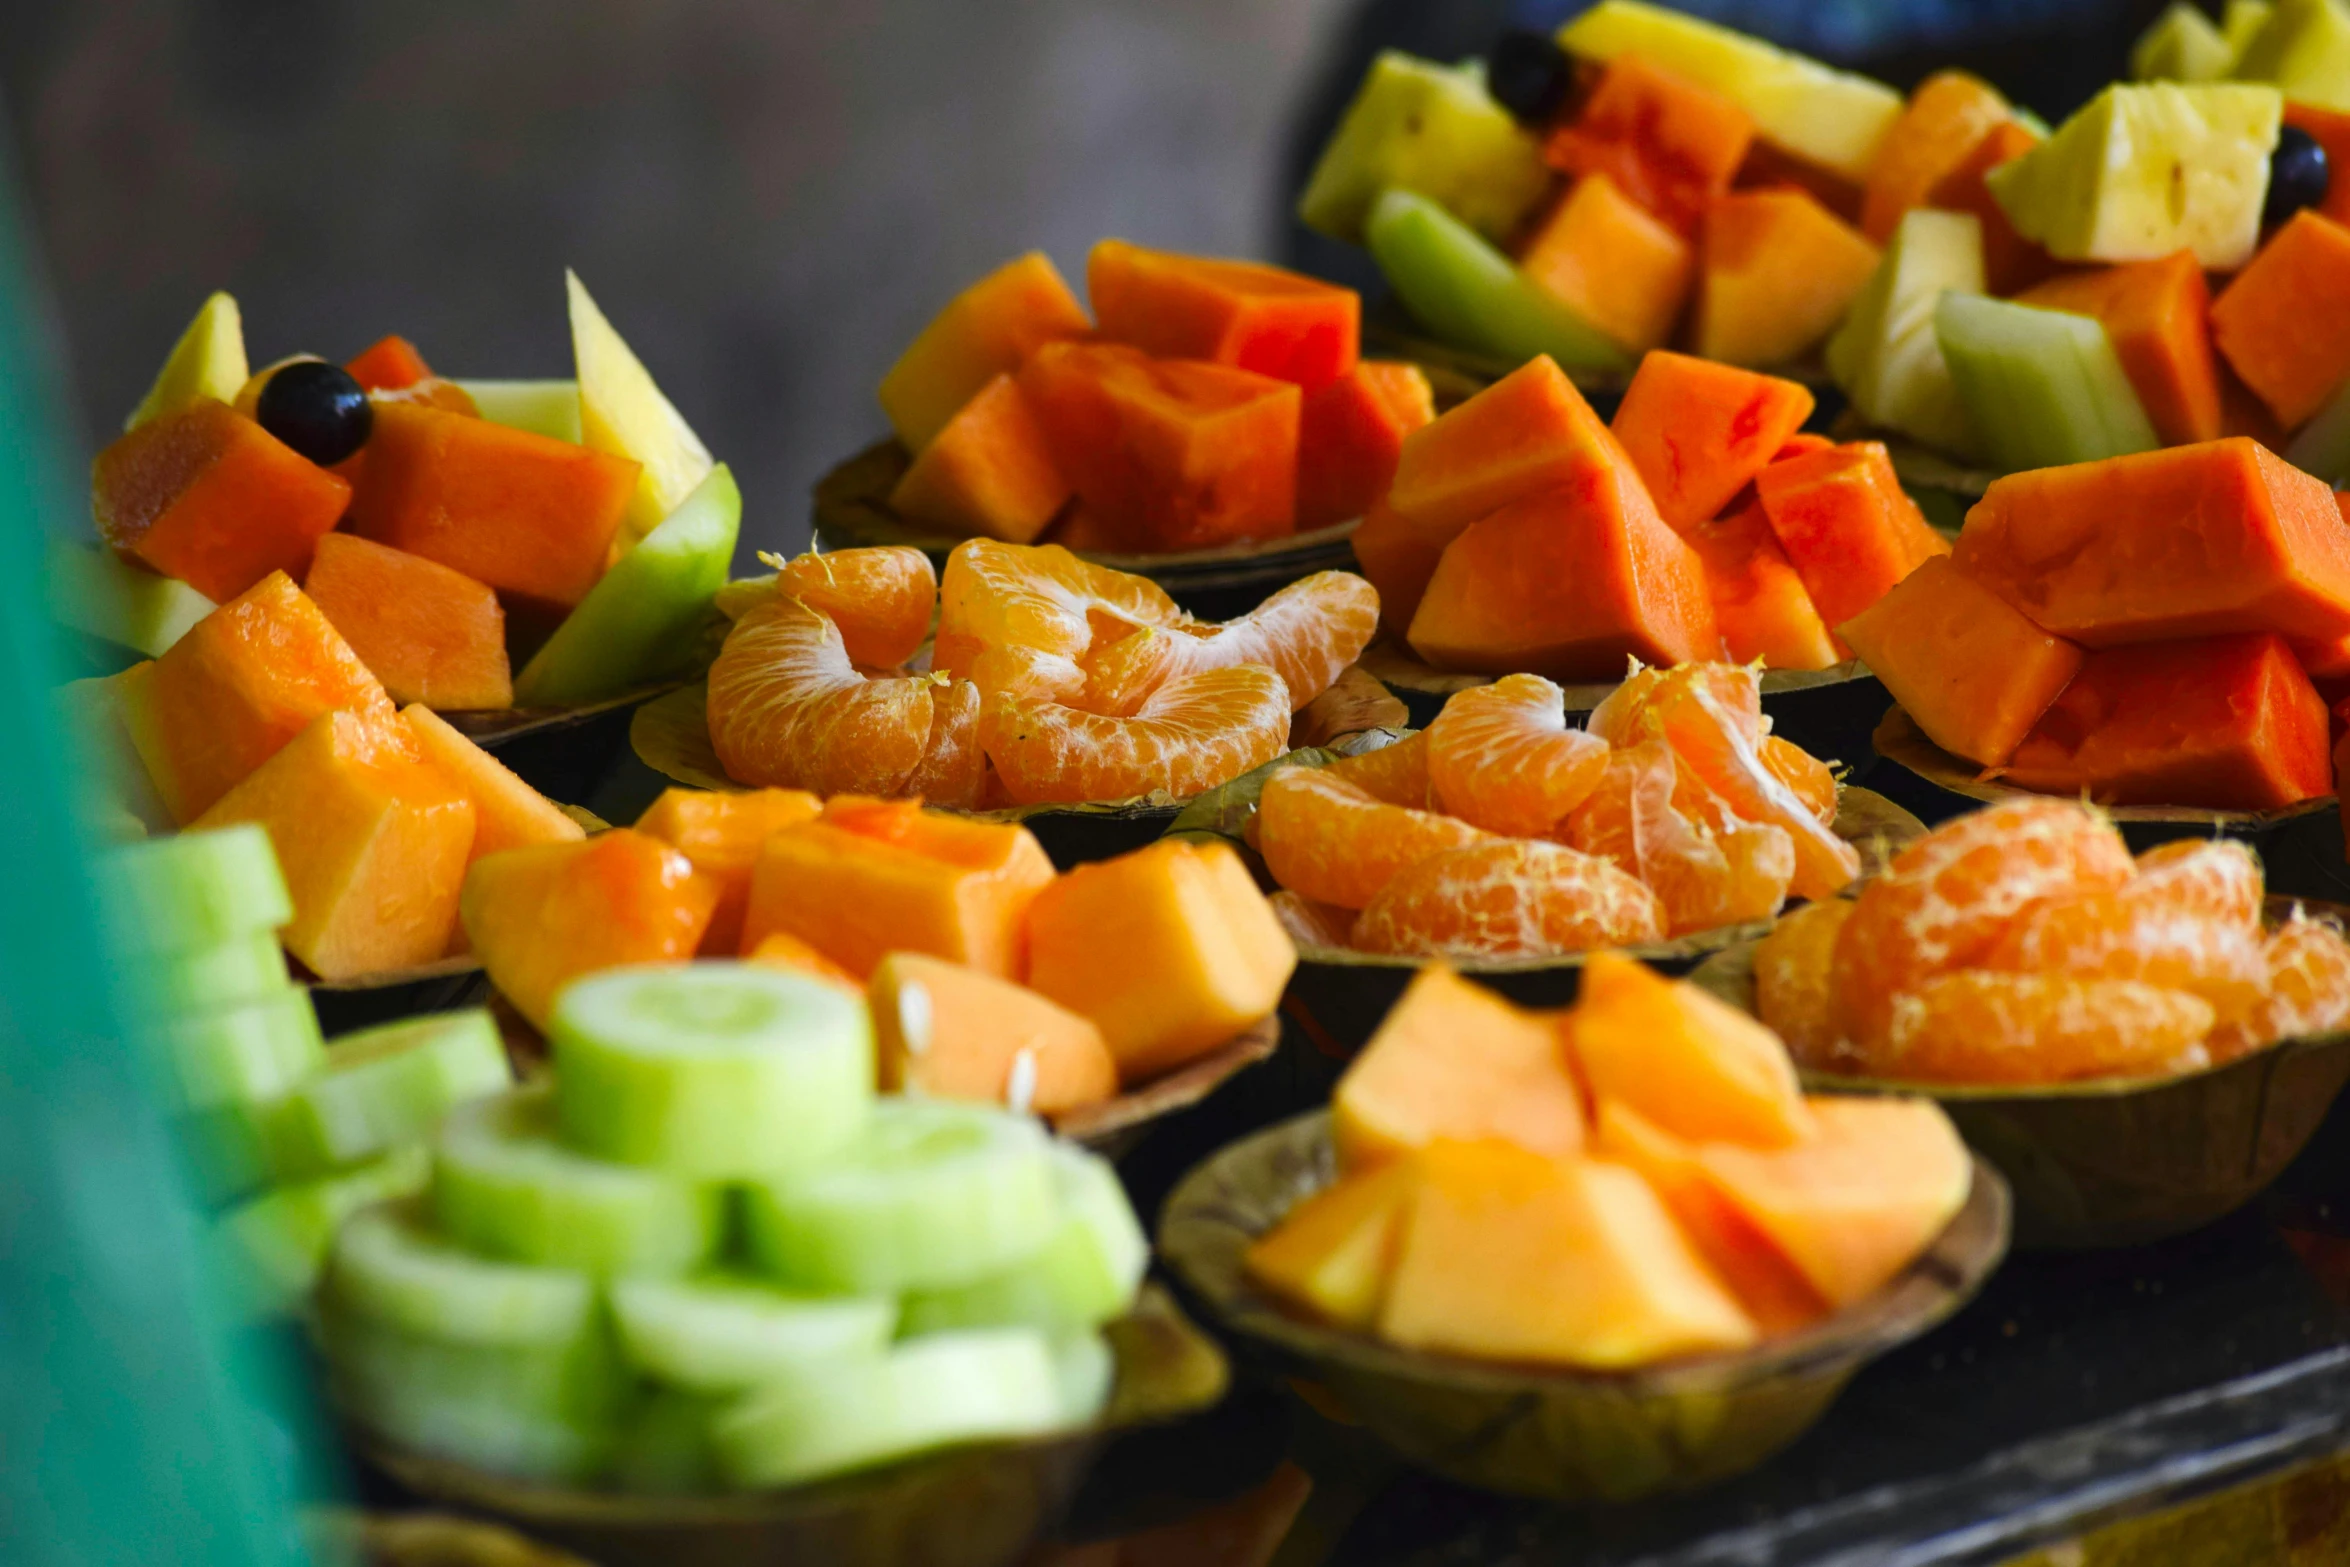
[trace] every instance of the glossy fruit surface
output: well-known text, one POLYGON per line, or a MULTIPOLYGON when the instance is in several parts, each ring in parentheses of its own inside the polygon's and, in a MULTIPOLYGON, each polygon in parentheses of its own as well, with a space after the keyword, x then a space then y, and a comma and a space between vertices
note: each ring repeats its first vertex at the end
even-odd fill
POLYGON ((362 386, 341 366, 319 361, 304 361, 289 365, 271 376, 261 392, 256 412, 264 429, 319 466, 331 466, 351 456, 366 444, 373 427, 373 409, 362 386))

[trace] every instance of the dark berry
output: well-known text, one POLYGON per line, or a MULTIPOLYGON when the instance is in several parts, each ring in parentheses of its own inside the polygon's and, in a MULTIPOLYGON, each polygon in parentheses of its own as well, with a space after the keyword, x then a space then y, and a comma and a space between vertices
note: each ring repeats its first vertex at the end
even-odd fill
POLYGON ((2322 204, 2328 192, 2331 168, 2325 148, 2309 133, 2294 125, 2283 125, 2270 159, 2269 178, 2262 214, 2263 225, 2279 224, 2301 209, 2322 204))
POLYGON ((372 409, 363 387, 342 367, 325 361, 299 361, 276 371, 265 383, 257 401, 256 416, 263 428, 295 451, 322 467, 335 465, 354 454, 367 442, 372 430, 372 409))
POLYGON ((1572 62, 1549 34, 1534 30, 1512 29, 1501 34, 1487 62, 1487 86, 1493 97, 1523 123, 1538 126, 1547 123, 1566 101, 1572 81, 1572 62))

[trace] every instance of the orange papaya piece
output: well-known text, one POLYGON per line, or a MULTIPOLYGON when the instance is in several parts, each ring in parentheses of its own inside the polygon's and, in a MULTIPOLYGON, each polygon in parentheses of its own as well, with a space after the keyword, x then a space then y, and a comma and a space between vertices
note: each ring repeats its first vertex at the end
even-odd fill
POLYGON ((2091 316, 2104 325, 2120 362, 2164 445, 2182 445, 2220 438, 2222 423, 2221 391, 2209 325, 2210 299, 2203 272, 2190 249, 2167 257, 2057 276, 2019 294, 2022 303, 2091 316))
POLYGON ((584 827, 496 758, 428 708, 411 704, 399 714, 420 748, 423 759, 466 794, 475 806, 475 831, 471 854, 473 859, 511 847, 577 841, 585 837, 584 827))
POLYGON ((818 818, 823 802, 811 792, 770 788, 735 794, 671 787, 640 815, 635 828, 678 848, 693 863, 696 873, 715 883, 720 894, 702 944, 704 953, 728 956, 744 951, 742 933, 753 870, 767 839, 776 832, 818 818))
POLYGON ((433 373, 415 346, 403 336, 386 335, 345 363, 344 368, 362 388, 371 391, 394 391, 403 390, 431 378, 433 373))
MULTIPOLYGON (((2350 114, 2337 109, 2288 100, 2283 108, 2282 123, 2293 126, 2310 135, 2327 152, 2330 170, 2350 169, 2350 114)), ((2350 180, 2330 179, 2325 195, 2316 205, 2315 210, 2338 222, 2350 224, 2350 180)))
POLYGON ((1668 526, 1684 534, 1693 524, 1712 518, 1767 464, 1810 415, 1816 403, 1810 391, 1797 383, 1677 353, 1654 351, 1643 359, 1610 423, 1668 526))
POLYGON ((1642 353, 1668 341, 1687 298, 1695 269, 1695 249, 1684 236, 1633 201, 1603 172, 1582 177, 1530 235, 1518 257, 1521 272, 1571 307, 1581 318, 1630 353, 1642 353))
POLYGON ((1981 224, 1986 284, 1993 295, 2010 296, 2057 273, 2059 264, 2042 248, 2019 233, 1984 180, 1989 171, 2031 150, 2041 138, 2028 127, 2010 117, 1987 131, 1973 150, 1935 184, 1924 206, 1974 214, 1981 224))
POLYGON ((166 576, 178 578, 219 603, 235 598, 276 570, 298 577, 308 571, 317 542, 342 516, 353 494, 348 481, 315 465, 263 429, 256 421, 215 400, 200 399, 174 412, 129 430, 97 455, 92 474, 93 511, 101 535, 113 548, 166 576))
POLYGON ((1949 553, 1952 546, 1934 532, 1900 484, 1883 443, 1859 441, 1768 464, 1755 478, 1757 495, 1772 528, 1826 624, 1833 628, 1861 612, 1928 558, 1949 553))
POLYGON ((2313 681, 2331 681, 2350 676, 2350 633, 2340 637, 2320 640, 2297 640, 2293 642, 2294 652, 2313 681))
POLYGON ((1604 174, 1628 197, 1681 233, 1692 233, 1710 200, 1728 190, 1753 141, 1753 118, 1734 101, 1629 54, 1609 61, 1577 114, 1551 132, 1542 151, 1546 162, 1571 178, 1604 174))
POLYGON ((1733 182, 1733 191, 1801 191, 1813 197, 1826 210, 1848 225, 1857 224, 1863 198, 1863 188, 1857 179, 1786 150, 1758 136, 1733 182))
POLYGON ((2350 376, 2350 225, 2305 208, 2276 231, 2211 304, 2210 320, 2215 343, 2235 373, 2289 431, 2309 419, 2350 376))
POLYGON ((1390 485, 1405 437, 1435 418, 1432 388, 1424 371, 1414 364, 1364 360, 1347 374, 1305 395, 1301 410, 1296 507, 1298 528, 1314 529, 1365 516, 1390 485))
POLYGON ((1399 639, 1405 636, 1450 536, 1431 536, 1410 523, 1383 498, 1372 505, 1349 540, 1358 569, 1379 593, 1381 625, 1399 639))
POLYGON ((1386 502, 1401 518, 1437 544, 1447 541, 1471 523, 1528 494, 1572 482, 1593 465, 1623 460, 1620 444, 1554 360, 1537 357, 1450 410, 1405 439, 1386 502))
POLYGON ((2013 117, 2007 101, 1991 86, 1967 72, 1946 69, 1922 81, 1875 151, 1864 186, 1858 225, 1863 234, 1879 246, 1889 239, 1904 212, 1926 204, 1935 186, 1981 144, 1986 134, 2013 117))
POLYGON ((902 443, 916 453, 926 446, 961 408, 999 374, 1013 372, 1044 343, 1086 336, 1093 324, 1050 260, 1041 252, 1030 252, 991 272, 951 300, 905 350, 880 382, 878 400, 902 443))
POLYGON ((1115 1097, 1119 1084, 1118 1067, 1097 1025, 1018 983, 930 955, 893 951, 876 965, 869 990, 882 1090, 1006 1105, 1025 1113, 1055 1116, 1115 1097))
POLYGON ((890 495, 890 507, 902 517, 958 536, 978 534, 1020 544, 1034 542, 1070 498, 1070 486, 1054 460, 1042 426, 1011 373, 997 376, 958 411, 932 441, 919 452, 890 495))
POLYGON ((1827 669, 1841 660, 1837 644, 1758 504, 1751 503, 1720 518, 1695 524, 1681 535, 1699 557, 1725 651, 1734 663, 1761 661, 1770 669, 1827 669))
POLYGON ((1805 190, 1784 188, 1733 192, 1711 203, 1704 220, 1691 341, 1701 357, 1757 367, 1792 363, 1810 356, 1842 320, 1878 265, 1879 249, 1805 190))
POLYGON ((1360 298, 1356 291, 1267 264, 1177 254, 1107 238, 1095 244, 1088 258, 1087 285, 1102 336, 1160 358, 1204 361, 1232 366, 1313 390, 1349 373, 1358 359, 1360 298))
POLYGON ((421 703, 440 710, 509 708, 513 699, 503 611, 490 587, 446 566, 352 534, 336 532, 321 538, 304 589, 397 703, 421 703))

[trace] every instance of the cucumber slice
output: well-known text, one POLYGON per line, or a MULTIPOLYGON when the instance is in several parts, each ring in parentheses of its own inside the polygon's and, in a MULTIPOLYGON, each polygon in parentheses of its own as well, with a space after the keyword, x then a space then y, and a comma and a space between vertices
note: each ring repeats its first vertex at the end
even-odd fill
POLYGON ((433 1211, 440 1228, 461 1244, 494 1256, 609 1275, 677 1274, 708 1262, 718 1243, 723 1219, 720 1189, 665 1172, 588 1158, 563 1146, 554 1135, 555 1114, 549 1091, 541 1086, 460 1105, 443 1122, 434 1162, 433 1211))
POLYGON ((256 824, 245 823, 223 828, 176 834, 115 848, 100 857, 100 879, 115 916, 113 933, 130 949, 142 952, 167 952, 214 947, 242 936, 278 930, 294 918, 290 896, 266 832, 256 824))
POLYGON ((596 1282, 585 1272, 487 1259, 458 1248, 431 1228, 424 1203, 413 1199, 368 1208, 352 1216, 336 1233, 326 1264, 322 1292, 342 1307, 387 1328, 454 1343, 556 1346, 570 1344, 595 1327, 598 1302, 596 1282))
POLYGON ((486 1009, 469 1009, 397 1022, 343 1037, 326 1046, 324 1069, 297 1086, 287 1097, 273 1124, 273 1155, 280 1178, 294 1178, 368 1158, 398 1145, 428 1140, 448 1111, 461 1103, 511 1087, 512 1076, 500 1034, 486 1009))
POLYGON ((744 1187, 743 1213, 749 1252, 764 1271, 793 1286, 819 1291, 880 1294, 962 1285, 1039 1254, 1054 1237, 1062 1217, 1048 1138, 1033 1121, 987 1107, 943 1101, 888 1099, 875 1106, 865 1136, 822 1168, 744 1187))
POLYGON ((721 1486, 712 1438, 714 1425, 727 1400, 670 1389, 656 1389, 643 1401, 622 1438, 613 1473, 613 1484, 623 1493, 659 1496, 699 1496, 717 1491, 721 1486))
POLYGON ((575 1148, 602 1158, 711 1178, 751 1177, 810 1167, 854 1141, 873 1101, 874 1051, 870 1019, 860 997, 806 976, 730 961, 612 969, 575 982, 560 994, 548 1030, 562 1086, 559 1104, 562 1135, 575 1148))
POLYGON ((1389 189, 1372 205, 1365 240, 1383 275, 1413 316, 1438 339, 1499 357, 1514 366, 1545 353, 1567 369, 1618 370, 1631 368, 1631 356, 1562 302, 1525 276, 1508 257, 1429 198, 1404 189, 1389 189))
POLYGON ((2293 437, 2285 453, 2288 461, 2337 489, 2350 482, 2350 382, 2346 382, 2293 437))
POLYGON ((1063 1218, 1056 1234, 1040 1253, 963 1285, 908 1294, 904 1302, 903 1331, 911 1336, 945 1330, 994 1326, 1032 1326, 1053 1332, 1091 1328, 1128 1310, 1149 1260, 1149 1244, 1112 1166, 1092 1154, 1057 1142, 1050 1149, 1063 1218))
POLYGON ((148 998, 169 1015, 237 1007, 295 989, 282 947, 275 935, 262 930, 211 946, 164 954, 143 965, 148 998))
POLYGON ((166 1092, 176 1110, 205 1110, 231 1103, 253 1103, 278 1099, 322 1066, 326 1059, 322 1035, 308 995, 297 989, 290 990, 241 1006, 159 1020, 158 1034, 166 1092))
POLYGON ((241 1317, 262 1318, 291 1311, 312 1293, 336 1230, 353 1214, 369 1205, 421 1192, 429 1176, 429 1158, 422 1148, 408 1148, 358 1168, 318 1180, 282 1186, 228 1211, 214 1222, 212 1232, 232 1309, 241 1317))
POLYGON ((1062 1406, 1062 1424, 1073 1427, 1091 1424, 1100 1417, 1114 1388, 1116 1373, 1115 1356, 1106 1340, 1094 1330, 1055 1335, 1049 1343, 1062 1406))
POLYGON ((473 399, 480 416, 493 422, 577 445, 583 442, 581 411, 577 381, 569 379, 542 380, 460 379, 455 383, 473 399))
POLYGON ((657 1381, 698 1392, 726 1392, 839 1359, 880 1354, 889 1343, 898 1313, 896 1302, 888 1297, 813 1297, 788 1294, 763 1281, 718 1273, 683 1279, 628 1279, 613 1284, 611 1297, 623 1352, 637 1370, 657 1381))
POLYGON ((1012 1329, 936 1335, 903 1343, 884 1358, 826 1366, 762 1386, 720 1416, 712 1434, 720 1468, 732 1485, 748 1488, 796 1484, 964 1442, 1038 1435, 1063 1426, 1064 1394, 1046 1338, 1031 1330, 1012 1329))
POLYGON ((1935 334, 1968 418, 1991 462, 2008 471, 2068 465, 2156 449, 2160 442, 2102 324, 2091 317, 1969 294, 1945 293, 1935 309, 1935 334))
POLYGON ((514 679, 514 705, 527 708, 578 705, 601 700, 672 671, 690 651, 692 634, 710 612, 715 593, 728 580, 741 517, 741 495, 724 464, 714 467, 674 510, 601 577, 514 679))
POLYGON ((127 562, 106 547, 53 539, 47 548, 48 604, 58 622, 101 639, 134 649, 149 658, 159 657, 217 605, 191 585, 127 562))

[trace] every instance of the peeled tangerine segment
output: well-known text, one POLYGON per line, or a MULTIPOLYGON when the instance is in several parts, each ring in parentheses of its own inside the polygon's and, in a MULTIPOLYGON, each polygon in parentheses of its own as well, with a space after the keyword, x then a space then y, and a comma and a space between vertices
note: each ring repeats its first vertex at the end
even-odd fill
POLYGON ((1479 828, 1502 835, 1529 837, 1547 832, 1593 792, 1608 764, 1607 742, 1567 725, 1562 689, 1538 675, 1514 674, 1452 696, 1428 729, 1429 778, 1446 810, 1479 828))
POLYGON ((1767 1148, 1798 1142, 1813 1131, 1786 1048, 1768 1027, 1691 984, 1664 979, 1633 959, 1605 952, 1591 954, 1584 967, 1580 1000, 1563 1029, 1594 1097, 1621 1100, 1667 1131, 1694 1141, 1727 1141, 1767 1148))
POLYGON ((838 1361, 877 1358, 888 1348, 899 1315, 897 1303, 887 1297, 794 1295, 761 1280, 722 1271, 677 1278, 633 1278, 614 1281, 609 1290, 623 1355, 640 1374, 667 1385, 703 1393, 727 1393, 838 1361))
POLYGON ((1043 1334, 1022 1328, 936 1334, 905 1342, 880 1358, 839 1360, 770 1381, 720 1415, 713 1436, 720 1469, 736 1488, 755 1489, 802 1483, 959 1443, 1043 1434, 1063 1424, 1065 1404, 1051 1346, 1043 1334))
POLYGON ((1157 794, 1187 799, 1265 764, 1286 750, 1291 708, 1289 691, 1280 675, 1262 665, 1246 664, 1177 677, 1156 690, 1130 718, 1094 714, 1056 703, 999 695, 980 714, 980 743, 1009 797, 1017 803, 1116 801, 1157 794))
POLYGON ((745 1188, 743 1215, 750 1254, 762 1271, 790 1286, 824 1292, 887 1294, 965 1284, 1035 1255, 1052 1240, 1063 1213, 1047 1136, 1032 1122, 999 1110, 940 1101, 896 1098, 877 1102, 863 1136, 828 1161, 791 1175, 754 1182, 745 1188))
POLYGON ((255 1102, 277 1098, 322 1065, 325 1057, 319 1024, 307 993, 290 987, 279 994, 238 1006, 163 1019, 158 1035, 166 1081, 177 1108, 199 1110, 227 1104, 255 1102))
POLYGON ((1631 945, 1663 939, 1666 924, 1661 904, 1647 887, 1605 859, 1542 840, 1496 839, 1430 857, 1396 876, 1365 909, 1354 931, 1356 945, 1367 951, 1468 958, 1546 956, 1604 946, 1631 945))
POLYGON ((1258 663, 1280 675, 1294 711, 1321 695, 1367 646, 1379 623, 1379 596, 1366 580, 1349 572, 1319 572, 1286 586, 1249 613, 1219 626, 1166 628, 1146 627, 1085 655, 1087 681, 1081 706, 1107 714, 1132 714, 1169 681, 1209 669, 1258 663))
POLYGON ((548 1033, 561 1082, 559 1117, 565 1142, 590 1155, 689 1176, 725 1179, 805 1168, 854 1143, 872 1099, 873 1042, 867 1011, 832 985, 765 967, 727 962, 613 969, 574 982, 557 1000, 548 1033))
POLYGON ((910 546, 876 546, 799 555, 779 567, 775 591, 797 598, 832 619, 851 658, 862 667, 891 669, 913 657, 928 634, 938 599, 938 575, 927 555, 910 546))
POLYGON ((487 1011, 477 1008, 396 1022, 338 1038, 326 1048, 324 1067, 294 1088, 270 1116, 273 1161, 282 1179, 339 1167, 429 1138, 446 1113, 456 1105, 510 1087, 512 1074, 497 1027, 487 1011))
POLYGON ((257 1319, 292 1311, 311 1294, 336 1232, 351 1215, 373 1204, 418 1193, 429 1179, 430 1161, 425 1149, 411 1145, 367 1164, 310 1181, 281 1185, 222 1214, 212 1225, 213 1244, 222 1254, 232 1308, 240 1318, 257 1319))
POLYGON ((1299 766, 1281 769, 1267 781, 1259 798, 1255 843, 1275 881, 1304 898, 1350 910, 1368 905, 1393 878, 1430 856, 1473 843, 1485 836, 1479 829, 1453 816, 1386 802, 1376 792, 1330 770, 1299 766))
POLYGON ((2206 1045, 2215 1064, 2274 1042, 2332 1032, 2350 1021, 2350 943, 2331 922, 2297 916, 2269 935, 2264 948, 2265 985, 2262 998, 2247 1015, 2214 1030, 2206 1045))
POLYGON ((1937 302, 1947 292, 1982 294, 1986 289, 1982 224, 1973 214, 1916 208, 1902 216, 1875 272, 1826 346, 1826 362, 1837 383, 1869 423, 1906 434, 1953 455, 1968 456, 1976 450, 1974 432, 1934 330, 1937 302))
POLYGON ((1855 907, 1851 901, 1834 899, 1793 910, 1778 922, 1756 947, 1754 958, 1756 1007, 1761 1020, 1781 1037, 1797 1064, 1817 1069, 1833 1068, 1842 1052, 1843 1038, 1833 999, 1833 961, 1838 934, 1855 907))
POLYGON ((1935 312, 1936 337, 1984 453, 1998 468, 2012 471, 2083 462, 2154 449, 2161 444, 2103 326, 2091 316, 1978 296, 1945 294, 1935 312))
POLYGON ((421 1204, 406 1200, 358 1212, 337 1232, 325 1275, 325 1288, 339 1304, 398 1331, 455 1342, 522 1346, 568 1344, 594 1328, 599 1304, 596 1281, 582 1270, 521 1264, 477 1256, 435 1233, 421 1204))
POLYGON ((1364 238, 1381 272, 1415 319, 1445 341, 1516 363, 1544 356, 1567 368, 1597 371, 1629 369, 1632 357, 1594 324, 1521 271, 1510 258, 1440 204, 1412 190, 1396 187, 1381 192, 1370 206, 1364 238))
POLYGON ((1597 789, 1568 818, 1560 835, 1578 851, 1602 857, 1641 880, 1655 893, 1663 910, 1668 933, 1700 931, 1769 918, 1783 902, 1795 868, 1793 838, 1781 827, 1728 820, 1718 831, 1680 809, 1681 769, 1673 752, 1662 740, 1653 739, 1611 753, 1597 789))
POLYGON ((195 953, 258 934, 272 934, 293 919, 293 904, 267 833, 257 825, 241 824, 211 831, 185 833, 147 840, 110 851, 100 862, 99 879, 118 907, 111 934, 134 952, 195 953))
POLYGON ((434 1162, 433 1206, 436 1222, 455 1242, 487 1255, 618 1276, 686 1273, 707 1261, 719 1243, 723 1206, 718 1189, 671 1172, 611 1163, 575 1152, 557 1140, 555 1108, 547 1089, 520 1090, 461 1106, 442 1125, 434 1162))
POLYGON ((1277 1226, 1253 1242, 1243 1259, 1251 1279, 1284 1302, 1344 1327, 1368 1330, 1377 1317, 1392 1267, 1399 1224, 1420 1178, 1418 1163, 1405 1157, 1349 1174, 1292 1207, 1277 1226))
POLYGON ((2188 991, 2130 980, 1968 970, 1939 976, 1894 999, 1885 1045, 1873 1064, 1878 1075, 1925 1081, 2028 1083, 2095 1077, 2150 1077, 2192 1070, 2208 1063, 2202 1042, 2215 1023, 2211 1003, 2188 991))
POLYGON ((1338 1085, 1333 1102, 1333 1138, 1342 1164, 1350 1169, 1390 1161, 1442 1140, 1500 1139, 1533 1151, 1562 1156, 1577 1152, 1586 1140, 1582 1093, 1553 1020, 1523 1009, 1441 965, 1428 965, 1415 976, 1338 1085))
POLYGON ((869 986, 882 1090, 998 1104, 1022 1112, 1052 1116, 1109 1099, 1119 1090, 1117 1065, 1097 1025, 1024 986, 957 963, 920 953, 892 952, 875 969, 869 986))
POLYGON ((976 538, 957 546, 948 558, 938 589, 937 668, 978 683, 988 695, 1003 691, 1028 697, 1070 702, 1083 691, 1086 675, 1079 662, 1097 643, 1123 638, 1142 627, 1174 627, 1188 620, 1156 582, 1087 562, 1058 545, 1023 547, 976 538))
POLYGON ((963 1284, 908 1293, 900 1332, 908 1336, 960 1329, 1026 1326, 1057 1333, 1087 1330, 1123 1314, 1131 1304, 1150 1258, 1150 1246, 1113 1167, 1094 1154, 1057 1142, 1050 1147, 1054 1181, 1063 1215, 1058 1230, 1037 1255, 963 1284))

